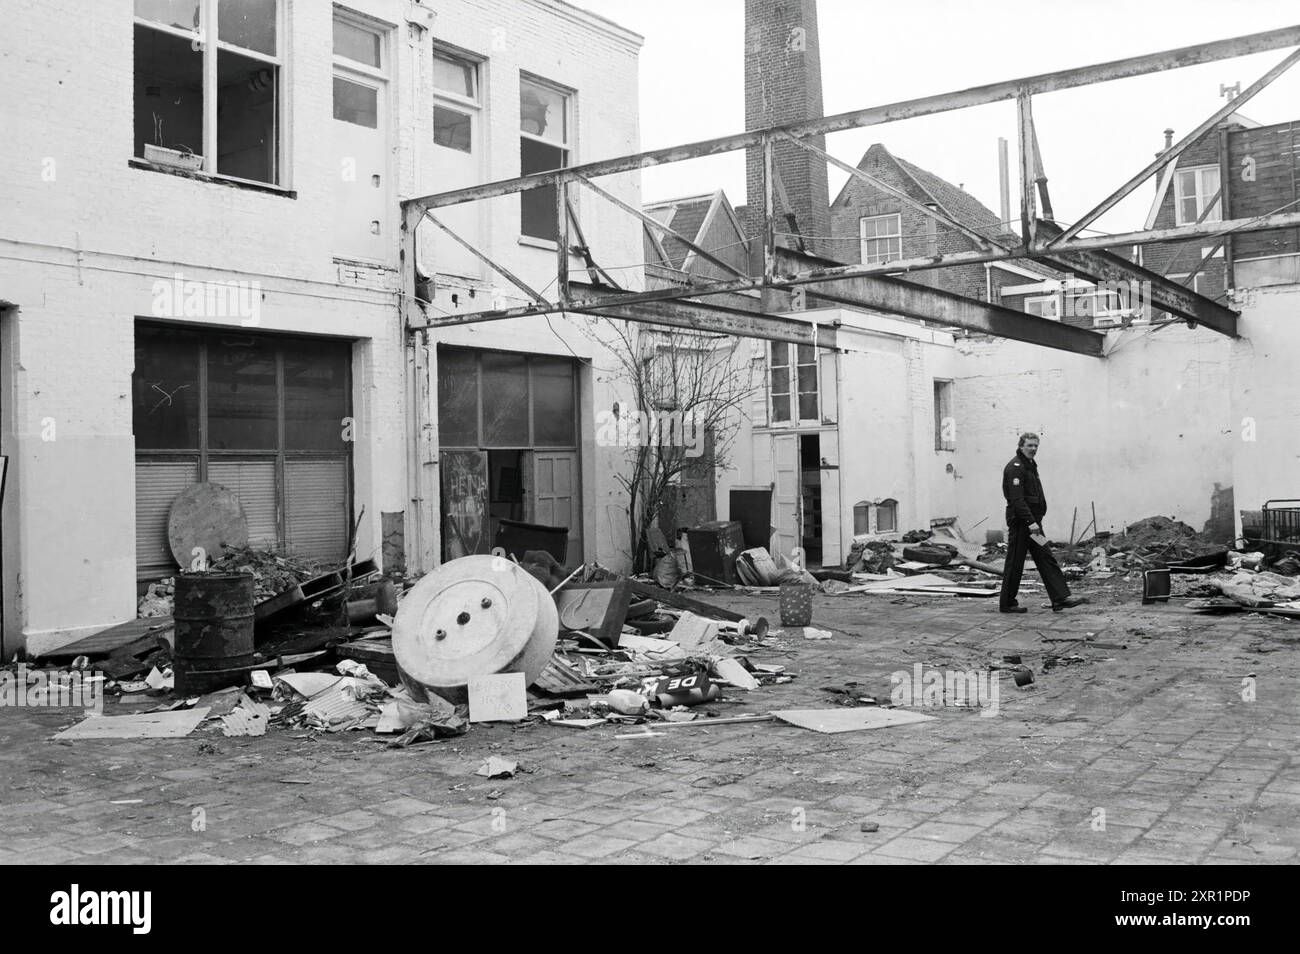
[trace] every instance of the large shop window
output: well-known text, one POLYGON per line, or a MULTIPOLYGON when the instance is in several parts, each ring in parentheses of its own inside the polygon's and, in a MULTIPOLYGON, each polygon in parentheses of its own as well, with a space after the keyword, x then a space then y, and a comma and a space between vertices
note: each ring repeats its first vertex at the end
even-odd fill
POLYGON ((248 518, 250 544, 310 559, 334 561, 344 558, 351 524, 351 446, 357 434, 351 418, 350 342, 230 332, 193 331, 143 323, 136 327, 133 413, 137 461, 137 571, 141 580, 169 575, 177 570, 166 540, 167 517, 174 497, 192 483, 209 480, 226 486, 238 496, 248 518))

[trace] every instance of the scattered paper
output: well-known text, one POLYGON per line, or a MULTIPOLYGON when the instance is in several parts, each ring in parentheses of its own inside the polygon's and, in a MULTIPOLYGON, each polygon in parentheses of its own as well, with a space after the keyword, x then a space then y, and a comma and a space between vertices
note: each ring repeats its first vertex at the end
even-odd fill
POLYGON ((251 683, 253 687, 261 689, 269 690, 273 688, 273 682, 269 673, 267 670, 256 670, 251 673, 251 683))
POLYGON ((483 762, 475 774, 491 779, 500 778, 513 778, 518 768, 518 763, 512 760, 504 759, 495 756, 491 756, 483 762))
POLYGON ((627 651, 637 656, 649 657, 654 660, 667 661, 685 659, 688 655, 684 649, 676 643, 672 641, 639 635, 624 633, 620 638, 619 649, 627 651))
POLYGON ((605 724, 607 720, 598 718, 578 719, 562 719, 559 718, 551 720, 549 724, 581 729, 588 729, 596 726, 605 724))
POLYGON ((935 721, 935 717, 904 709, 884 709, 872 707, 843 707, 834 709, 811 709, 774 711, 771 715, 790 724, 822 733, 836 733, 881 728, 927 721, 935 721))
POLYGON ((719 657, 712 660, 712 670, 717 677, 727 683, 740 689, 748 691, 758 689, 760 684, 737 659, 729 657, 719 657))
POLYGON ((271 710, 266 705, 243 696, 240 701, 240 705, 222 718, 223 733, 226 737, 261 736, 266 734, 271 714, 271 710))
POLYGON ((154 690, 169 689, 173 688, 174 684, 174 677, 170 667, 164 674, 156 666, 152 668, 145 681, 149 688, 154 690))
POLYGON ((829 631, 806 626, 802 628, 803 638, 807 640, 830 640, 833 634, 829 631))
POLYGON ((472 677, 468 683, 469 722, 474 723, 501 721, 520 721, 527 716, 526 676, 522 672, 514 672, 472 677))
POLYGON ((398 698, 384 704, 375 731, 380 734, 390 734, 404 731, 413 727, 455 715, 455 707, 449 702, 436 695, 430 695, 430 703, 421 703, 408 699, 398 698))
POLYGON ((323 692, 341 681, 342 677, 327 673, 287 673, 275 677, 276 681, 284 683, 300 694, 310 699, 323 692))
POLYGON ((187 736, 206 716, 209 710, 203 707, 195 709, 133 714, 122 716, 97 716, 91 717, 57 734, 52 738, 69 740, 92 739, 171 738, 187 736))
POLYGON ((710 651, 712 644, 716 641, 719 627, 717 621, 706 619, 687 611, 682 613, 670 634, 670 640, 676 643, 688 654, 693 654, 710 651))

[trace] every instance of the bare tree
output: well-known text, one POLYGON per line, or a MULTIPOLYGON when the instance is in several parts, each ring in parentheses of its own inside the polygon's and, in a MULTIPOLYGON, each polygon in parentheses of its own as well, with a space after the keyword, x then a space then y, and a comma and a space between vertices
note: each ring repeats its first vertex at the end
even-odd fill
POLYGON ((649 537, 684 474, 714 473, 727 465, 745 405, 756 389, 749 342, 736 337, 686 330, 653 328, 611 320, 612 337, 604 342, 619 362, 631 388, 632 406, 616 405, 603 421, 602 442, 615 441, 626 450, 629 467, 616 478, 628 495, 629 536, 634 573, 649 569, 654 551, 649 537))

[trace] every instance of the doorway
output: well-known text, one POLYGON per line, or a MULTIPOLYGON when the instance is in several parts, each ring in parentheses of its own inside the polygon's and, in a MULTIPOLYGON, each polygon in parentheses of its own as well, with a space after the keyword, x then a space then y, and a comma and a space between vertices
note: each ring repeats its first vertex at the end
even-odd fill
POLYGON ((823 558, 822 540, 823 536, 822 456, 820 434, 799 434, 801 507, 802 514, 801 527, 801 545, 804 551, 806 566, 820 566, 823 558))

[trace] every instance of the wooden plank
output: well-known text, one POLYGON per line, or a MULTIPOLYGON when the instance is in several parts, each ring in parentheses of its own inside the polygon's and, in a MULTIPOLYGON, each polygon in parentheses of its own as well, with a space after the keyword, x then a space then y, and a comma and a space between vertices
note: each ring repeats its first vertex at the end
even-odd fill
POLYGON ((651 598, 678 609, 686 610, 706 618, 736 622, 747 618, 742 615, 653 585, 634 580, 629 580, 632 592, 644 598, 651 598))
POLYGON ((93 655, 113 653, 147 636, 157 635, 173 628, 172 616, 135 619, 110 627, 76 641, 43 654, 40 658, 74 658, 81 655, 93 655))

